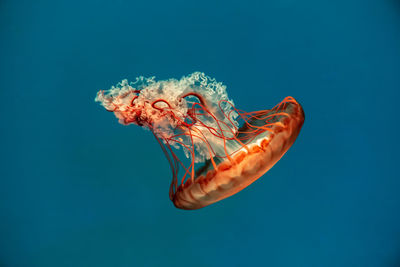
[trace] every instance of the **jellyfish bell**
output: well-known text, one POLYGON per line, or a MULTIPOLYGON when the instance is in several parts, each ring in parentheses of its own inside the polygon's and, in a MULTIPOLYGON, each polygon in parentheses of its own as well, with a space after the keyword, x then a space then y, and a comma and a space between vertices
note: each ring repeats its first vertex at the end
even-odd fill
POLYGON ((272 109, 252 112, 245 112, 235 108, 233 101, 229 99, 224 85, 198 71, 179 80, 156 81, 152 78, 139 77, 135 82, 129 83, 125 80, 109 90, 99 92, 96 98, 106 109, 113 112, 123 125, 135 124, 153 132, 171 166, 172 178, 170 189, 170 198, 177 208, 186 209, 198 209, 233 195, 245 188, 264 174, 286 153, 297 137, 304 121, 304 113, 300 105, 293 97, 287 97, 272 109), (178 155, 177 151, 183 152, 183 157, 178 155))
POLYGON ((260 112, 261 116, 255 116, 246 123, 246 125, 238 130, 236 138, 243 140, 243 148, 230 155, 231 159, 226 160, 219 164, 217 170, 210 170, 206 173, 196 178, 195 181, 189 180, 179 187, 172 199, 176 207, 187 209, 196 209, 206 206, 235 194, 243 189, 252 183, 268 171, 286 152, 294 142, 304 121, 304 114, 300 105, 292 97, 286 97, 275 110, 270 111, 260 112), (273 122, 266 122, 265 118, 279 113, 283 115, 278 119, 273 122), (258 134, 258 138, 253 137, 258 134))

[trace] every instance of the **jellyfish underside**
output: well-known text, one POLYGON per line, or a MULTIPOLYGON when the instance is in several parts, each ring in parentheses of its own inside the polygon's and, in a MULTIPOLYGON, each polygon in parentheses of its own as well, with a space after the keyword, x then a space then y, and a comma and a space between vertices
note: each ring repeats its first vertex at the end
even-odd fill
POLYGON ((135 124, 151 130, 159 143, 171 167, 172 179, 169 192, 170 198, 177 208, 190 210, 204 207, 237 193, 252 183, 264 174, 281 158, 294 142, 298 135, 304 120, 304 113, 301 107, 293 97, 287 97, 272 109, 252 112, 246 112, 236 109, 226 93, 226 87, 201 73, 196 73, 178 80, 155 82, 153 78, 145 80, 141 77, 134 83, 129 84, 125 81, 106 92, 100 90, 96 99, 108 110, 114 112, 122 124, 135 124), (187 157, 177 156, 176 149, 180 149, 187 157))

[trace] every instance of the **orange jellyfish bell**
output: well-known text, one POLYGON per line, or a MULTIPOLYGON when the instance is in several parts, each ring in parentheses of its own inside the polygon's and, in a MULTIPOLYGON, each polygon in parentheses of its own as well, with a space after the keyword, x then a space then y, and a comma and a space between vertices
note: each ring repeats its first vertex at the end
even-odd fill
POLYGON ((125 80, 109 90, 98 92, 96 99, 108 110, 114 112, 120 123, 127 125, 132 123, 151 130, 159 143, 169 162, 172 172, 172 180, 170 188, 170 198, 177 208, 190 210, 204 207, 237 193, 252 183, 268 171, 286 152, 297 138, 304 121, 304 112, 299 103, 292 97, 287 97, 280 103, 270 110, 247 112, 236 109, 233 103, 228 97, 225 86, 200 72, 196 72, 179 80, 156 81, 152 78, 138 77, 134 83, 129 83, 125 80))

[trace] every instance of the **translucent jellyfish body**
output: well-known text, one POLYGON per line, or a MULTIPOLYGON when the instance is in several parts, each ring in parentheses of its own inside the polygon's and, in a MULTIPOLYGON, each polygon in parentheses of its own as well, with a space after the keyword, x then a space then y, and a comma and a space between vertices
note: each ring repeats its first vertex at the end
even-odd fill
POLYGON ((138 77, 132 84, 125 80, 106 91, 99 91, 96 98, 107 110, 113 112, 123 125, 134 124, 150 130, 154 134, 171 166, 172 178, 169 197, 177 208, 186 209, 196 209, 204 207, 237 193, 252 183, 264 174, 282 157, 295 141, 304 122, 304 113, 302 108, 294 98, 288 97, 271 109, 251 112, 246 112, 236 109, 232 101, 228 97, 225 86, 200 72, 196 72, 179 80, 172 79, 164 81, 157 81, 153 78, 138 77))

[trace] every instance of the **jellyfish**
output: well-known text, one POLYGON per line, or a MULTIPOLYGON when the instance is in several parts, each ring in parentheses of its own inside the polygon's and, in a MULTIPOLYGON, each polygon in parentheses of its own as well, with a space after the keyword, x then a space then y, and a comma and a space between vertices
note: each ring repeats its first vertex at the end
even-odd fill
POLYGON ((226 86, 200 72, 195 72, 178 80, 174 79, 156 81, 154 77, 139 77, 132 83, 125 80, 107 90, 100 90, 95 99, 108 111, 113 112, 122 125, 134 124, 151 131, 160 145, 169 163, 172 173, 172 180, 169 191, 169 196, 175 207, 188 210, 199 209, 236 194, 262 176, 283 156, 296 140, 304 121, 304 112, 299 103, 292 97, 287 97, 272 109, 248 112, 236 108, 233 101, 228 98, 226 86))

